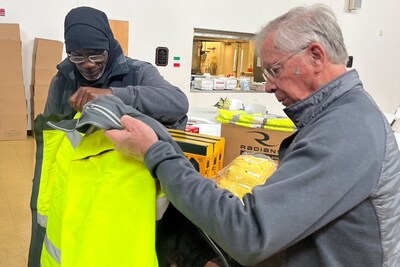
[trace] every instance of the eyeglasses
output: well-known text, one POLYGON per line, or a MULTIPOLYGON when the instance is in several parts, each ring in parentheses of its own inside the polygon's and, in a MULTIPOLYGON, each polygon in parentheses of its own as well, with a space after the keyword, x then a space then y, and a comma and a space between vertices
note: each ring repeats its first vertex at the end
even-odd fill
POLYGON ((71 62, 75 64, 79 64, 83 63, 87 60, 88 60, 93 63, 99 63, 103 62, 106 56, 108 51, 106 50, 104 50, 102 54, 99 54, 87 56, 79 56, 68 54, 68 58, 71 62))
POLYGON ((269 80, 275 80, 279 77, 280 73, 277 71, 283 67, 284 66, 276 67, 280 64, 286 61, 292 57, 293 56, 299 53, 308 47, 309 46, 305 46, 298 50, 297 50, 273 64, 269 67, 262 68, 262 73, 263 77, 266 81, 269 80))

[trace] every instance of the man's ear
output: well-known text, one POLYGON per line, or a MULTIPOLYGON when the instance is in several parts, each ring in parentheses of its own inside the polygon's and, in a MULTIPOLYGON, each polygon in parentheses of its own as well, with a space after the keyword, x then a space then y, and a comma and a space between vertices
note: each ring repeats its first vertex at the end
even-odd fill
POLYGON ((321 45, 321 44, 313 42, 309 44, 309 50, 310 48, 312 58, 311 59, 311 63, 317 72, 320 72, 324 65, 325 65, 327 60, 327 56, 325 50, 321 45))

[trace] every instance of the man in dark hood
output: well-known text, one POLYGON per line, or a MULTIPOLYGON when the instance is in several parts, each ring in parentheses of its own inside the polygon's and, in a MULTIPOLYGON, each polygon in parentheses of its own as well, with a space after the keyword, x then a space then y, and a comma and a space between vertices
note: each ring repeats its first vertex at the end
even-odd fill
MULTIPOLYGON (((89 7, 79 7, 71 10, 65 18, 64 31, 65 44, 68 57, 57 65, 58 72, 53 78, 50 85, 46 104, 43 116, 54 118, 72 118, 86 103, 100 95, 113 95, 121 99, 123 103, 134 108, 140 112, 153 118, 168 128, 184 129, 187 121, 188 101, 186 96, 178 87, 174 86, 164 79, 152 64, 125 56, 117 40, 115 40, 106 14, 99 10, 89 7)), ((40 256, 45 233, 45 225, 41 217, 38 221, 37 211, 40 180, 36 178, 35 172, 31 199, 32 221, 32 232, 29 254, 28 267, 40 266, 40 256)), ((41 171, 40 161, 36 161, 35 170, 41 171)))
POLYGON ((104 80, 107 75, 106 70, 109 71, 116 54, 121 54, 122 50, 115 39, 108 23, 107 17, 103 12, 87 7, 76 8, 68 14, 65 19, 64 34, 66 48, 70 61, 76 64, 78 70, 82 77, 90 83, 94 81, 99 82, 98 80, 104 80), (85 58, 85 54, 92 58, 85 58))
POLYGON ((68 115, 82 110, 83 105, 99 95, 111 94, 120 98, 124 103, 133 107, 139 111, 154 118, 169 128, 175 128, 184 129, 187 120, 188 102, 186 95, 178 88, 172 85, 162 77, 156 68, 149 63, 129 58, 125 56, 118 42, 114 37, 108 21, 107 15, 102 11, 89 7, 79 7, 71 10, 65 18, 64 29, 65 46, 68 57, 57 66, 58 72, 51 83, 44 114, 49 115, 68 115))

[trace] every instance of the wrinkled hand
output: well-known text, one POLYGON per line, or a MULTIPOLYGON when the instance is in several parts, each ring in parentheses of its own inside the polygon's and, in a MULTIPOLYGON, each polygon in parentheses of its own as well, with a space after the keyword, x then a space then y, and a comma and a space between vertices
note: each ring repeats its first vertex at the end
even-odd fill
POLYGON ((117 149, 132 156, 137 160, 143 162, 146 153, 150 146, 157 142, 158 138, 156 134, 150 126, 139 120, 131 117, 125 114, 121 119, 121 123, 124 129, 120 130, 112 129, 114 130, 106 130, 105 134, 114 144, 117 149))
POLYGON ((84 105, 88 102, 96 98, 97 96, 102 95, 112 95, 112 90, 110 89, 101 88, 87 87, 81 87, 69 98, 70 106, 75 110, 81 112, 84 105))

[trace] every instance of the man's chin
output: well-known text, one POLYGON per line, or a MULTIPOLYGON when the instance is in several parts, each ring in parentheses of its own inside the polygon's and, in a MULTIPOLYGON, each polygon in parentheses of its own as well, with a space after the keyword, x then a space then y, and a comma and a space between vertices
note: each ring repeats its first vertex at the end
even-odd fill
POLYGON ((283 106, 287 107, 291 105, 292 104, 290 100, 285 98, 284 99, 278 100, 283 106))
POLYGON ((81 73, 84 78, 89 81, 95 81, 99 79, 99 77, 100 79, 103 73, 100 73, 96 75, 86 75, 81 73))
POLYGON ((285 106, 284 102, 285 100, 285 98, 281 99, 277 98, 278 102, 279 102, 283 105, 285 106))

